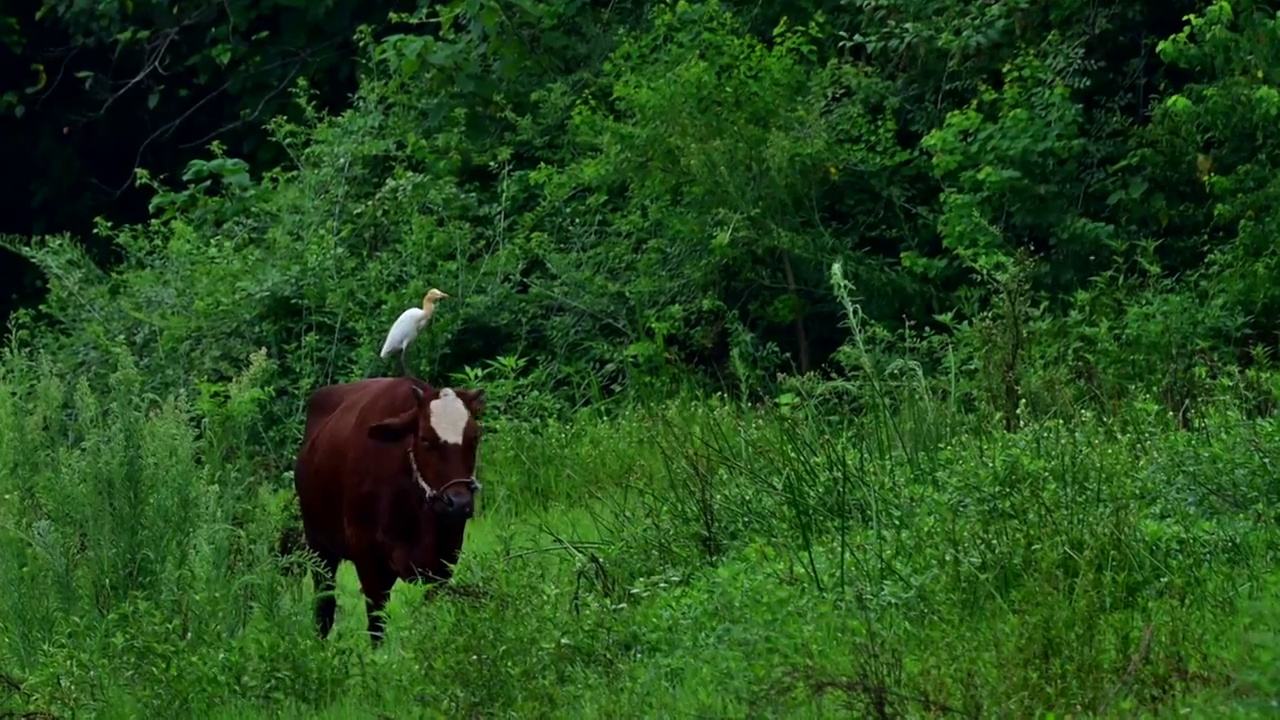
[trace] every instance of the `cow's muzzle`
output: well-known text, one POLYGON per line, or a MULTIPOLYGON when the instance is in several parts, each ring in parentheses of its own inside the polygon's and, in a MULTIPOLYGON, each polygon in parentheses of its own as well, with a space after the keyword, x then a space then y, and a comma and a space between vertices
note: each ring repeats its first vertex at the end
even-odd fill
POLYGON ((482 486, 474 477, 455 479, 438 489, 433 489, 426 482, 419 471, 413 452, 407 453, 414 479, 424 492, 425 503, 436 503, 441 512, 447 516, 465 519, 472 517, 474 510, 474 496, 480 492, 482 486))
POLYGON ((452 480, 437 490, 431 498, 439 504, 442 514, 459 519, 467 519, 472 517, 474 512, 474 498, 482 486, 473 478, 452 480))

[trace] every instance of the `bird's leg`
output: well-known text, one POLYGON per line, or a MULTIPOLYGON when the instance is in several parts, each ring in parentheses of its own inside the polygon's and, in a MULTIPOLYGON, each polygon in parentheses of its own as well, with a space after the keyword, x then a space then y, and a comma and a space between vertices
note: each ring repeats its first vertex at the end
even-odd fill
POLYGON ((400 363, 402 368, 402 372, 404 376, 409 376, 409 371, 406 364, 405 355, 407 347, 403 347, 400 354, 400 363))

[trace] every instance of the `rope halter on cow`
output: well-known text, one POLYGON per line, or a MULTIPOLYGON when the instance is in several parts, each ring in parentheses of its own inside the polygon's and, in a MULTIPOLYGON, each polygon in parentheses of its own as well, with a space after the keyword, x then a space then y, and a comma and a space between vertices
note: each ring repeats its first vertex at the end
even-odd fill
POLYGON ((406 451, 411 466, 414 479, 424 492, 426 501, 430 502, 443 494, 447 489, 455 484, 468 483, 473 494, 479 492, 482 486, 474 477, 455 479, 448 482, 437 490, 430 487, 425 481, 418 468, 412 449, 406 451))

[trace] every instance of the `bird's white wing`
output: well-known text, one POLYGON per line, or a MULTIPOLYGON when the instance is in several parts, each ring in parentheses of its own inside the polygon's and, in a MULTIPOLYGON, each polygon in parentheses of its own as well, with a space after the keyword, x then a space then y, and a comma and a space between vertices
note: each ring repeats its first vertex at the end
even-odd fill
POLYGON ((385 358, 392 352, 403 349, 416 336, 416 318, 423 312, 421 308, 411 308, 404 311, 393 324, 380 351, 380 357, 385 358))

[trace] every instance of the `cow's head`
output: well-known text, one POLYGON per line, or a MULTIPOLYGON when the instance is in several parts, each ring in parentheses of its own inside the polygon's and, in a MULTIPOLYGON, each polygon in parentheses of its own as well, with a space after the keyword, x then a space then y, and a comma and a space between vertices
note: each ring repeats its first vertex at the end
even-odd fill
POLYGON ((485 404, 484 389, 429 389, 425 392, 416 385, 412 385, 415 407, 405 412, 372 424, 369 429, 370 437, 383 442, 400 444, 406 437, 413 437, 408 449, 408 459, 415 481, 423 493, 423 498, 437 513, 462 519, 471 517, 474 510, 474 497, 481 487, 475 478, 478 446, 481 430, 476 420, 483 412, 485 404))

